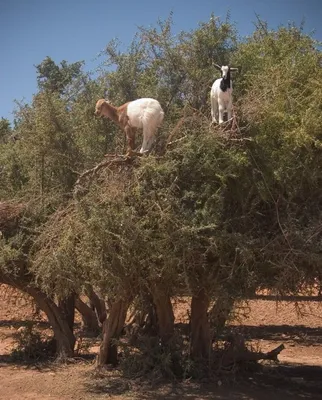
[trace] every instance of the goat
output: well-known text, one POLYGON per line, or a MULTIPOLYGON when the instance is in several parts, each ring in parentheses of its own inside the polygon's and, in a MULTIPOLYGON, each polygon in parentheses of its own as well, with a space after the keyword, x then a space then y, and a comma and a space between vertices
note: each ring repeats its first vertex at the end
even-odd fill
POLYGON ((127 155, 139 154, 134 151, 135 145, 136 128, 143 129, 143 141, 139 156, 149 151, 154 141, 157 129, 162 124, 164 117, 164 113, 160 104, 157 100, 150 98, 143 98, 128 102, 118 107, 113 106, 110 102, 104 99, 97 100, 94 116, 104 116, 109 118, 119 126, 126 134, 128 146, 127 155))
POLYGON ((221 71, 222 77, 216 80, 215 81, 212 86, 210 95, 211 101, 211 109, 212 123, 217 123, 217 117, 219 114, 219 124, 222 124, 224 121, 224 112, 227 111, 227 120, 229 121, 232 116, 232 83, 230 73, 232 71, 238 71, 238 68, 233 68, 229 66, 221 66, 214 64, 215 68, 221 71))

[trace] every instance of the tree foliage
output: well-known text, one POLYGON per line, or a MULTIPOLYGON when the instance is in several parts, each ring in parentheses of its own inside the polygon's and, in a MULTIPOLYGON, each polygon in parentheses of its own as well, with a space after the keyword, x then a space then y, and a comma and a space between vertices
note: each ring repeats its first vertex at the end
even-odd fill
POLYGON ((246 298, 260 288, 268 288, 280 293, 297 293, 321 281, 321 203, 322 122, 321 53, 316 42, 301 29, 292 25, 271 31, 265 22, 259 20, 254 33, 242 41, 237 41, 237 32, 228 19, 223 22, 213 16, 193 31, 173 35, 171 17, 152 28, 141 27, 126 52, 116 40, 107 44, 100 74, 94 81, 81 71, 81 63, 57 65, 48 57, 37 68, 39 90, 32 102, 18 110, 14 130, 3 119, 0 129, 1 138, 14 134, 21 139, 16 141, 1 140, 1 197, 5 200, 21 199, 33 209, 27 220, 34 233, 30 238, 22 230, 4 234, 0 270, 4 268, 7 275, 10 257, 14 258, 19 249, 28 262, 26 267, 35 284, 50 298, 83 293, 89 285, 96 288, 124 312, 129 303, 142 304, 148 298, 154 305, 159 323, 159 334, 165 347, 170 346, 171 362, 177 366, 177 358, 168 338, 174 336, 173 317, 170 298, 184 294, 192 297, 192 358, 209 357, 213 332, 218 332, 219 319, 207 313, 211 305, 229 304, 228 314, 235 301, 246 298), (80 173, 98 163, 106 152, 123 152, 124 143, 118 129, 108 121, 95 119, 93 115, 95 101, 106 94, 116 105, 142 96, 158 98, 166 111, 166 119, 153 154, 130 162, 112 163, 90 178, 79 197, 73 195, 74 186, 80 173), (242 68, 234 83, 235 103, 239 131, 223 132, 219 127, 209 127, 209 88, 215 77, 214 63, 234 63, 242 68), (166 141, 175 132, 173 143, 165 148, 166 141))
POLYGON ((47 56, 39 65, 36 65, 37 75, 37 80, 39 89, 57 93, 61 94, 65 93, 66 89, 76 78, 80 76, 82 64, 84 63, 80 61, 70 64, 65 60, 61 61, 60 65, 57 65, 51 58, 47 56))

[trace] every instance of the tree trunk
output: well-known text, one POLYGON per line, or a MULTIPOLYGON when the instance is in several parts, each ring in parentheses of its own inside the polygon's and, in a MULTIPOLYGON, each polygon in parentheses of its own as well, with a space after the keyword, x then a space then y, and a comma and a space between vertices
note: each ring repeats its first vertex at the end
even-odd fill
POLYGON ((54 333, 54 337, 56 341, 57 347, 56 352, 58 357, 62 359, 73 356, 75 341, 76 341, 72 331, 68 323, 65 319, 59 307, 55 304, 53 300, 48 297, 43 293, 37 289, 31 287, 24 290, 28 293, 33 297, 40 307, 46 314, 50 324, 52 326, 54 333))
POLYGON ((156 309, 154 304, 152 295, 149 293, 141 293, 141 301, 139 307, 135 309, 130 317, 130 321, 125 328, 127 333, 130 335, 130 340, 132 344, 136 343, 138 336, 139 332, 145 335, 156 336, 158 333, 156 309))
POLYGON ((217 338, 220 334, 221 335, 224 328, 227 320, 234 306, 234 299, 228 296, 224 295, 218 297, 210 313, 212 322, 212 326, 214 327, 213 338, 217 338))
POLYGON ((180 356, 173 340, 174 330, 174 320, 175 320, 170 296, 160 291, 155 287, 152 293, 157 319, 158 334, 160 338, 162 347, 163 350, 168 351, 171 355, 171 360, 172 364, 171 368, 172 372, 177 377, 181 377, 183 373, 183 370, 180 363, 180 356))
POLYGON ((204 289, 201 289, 200 292, 192 297, 191 306, 191 347, 190 351, 191 353, 191 357, 195 360, 199 360, 204 359, 208 360, 210 355, 211 341, 210 326, 207 313, 209 305, 209 300, 207 295, 204 289))
POLYGON ((156 311, 157 319, 158 333, 161 340, 162 345, 166 346, 171 338, 173 337, 174 329, 174 316, 173 309, 170 297, 168 295, 161 292, 158 289, 154 288, 152 295, 156 311))
POLYGON ((104 300, 100 299, 100 298, 95 292, 92 287, 93 286, 88 285, 86 288, 86 294, 90 300, 91 303, 94 307, 96 311, 98 319, 101 324, 106 320, 107 316, 106 306, 104 300))
POLYGON ((114 340, 116 340, 119 338, 124 326, 129 303, 129 301, 119 300, 112 303, 109 311, 109 316, 103 323, 103 337, 97 361, 97 366, 101 367, 107 364, 111 364, 114 366, 116 366, 118 362, 117 351, 117 345, 114 340))
POLYGON ((74 322, 75 316, 75 294, 73 294, 64 299, 59 300, 58 305, 61 310, 63 315, 67 322, 69 327, 73 333, 74 322))
POLYGON ((75 306, 78 312, 81 314, 84 326, 84 329, 88 332, 95 334, 98 334, 99 330, 99 327, 97 317, 94 311, 85 303, 78 297, 75 300, 75 306))
POLYGON ((53 300, 40 290, 30 284, 30 282, 26 276, 13 278, 1 274, 1 282, 14 287, 32 296, 40 308, 44 311, 53 330, 56 344, 56 353, 58 357, 62 359, 73 356, 75 342, 75 338, 59 307, 55 304, 53 300))

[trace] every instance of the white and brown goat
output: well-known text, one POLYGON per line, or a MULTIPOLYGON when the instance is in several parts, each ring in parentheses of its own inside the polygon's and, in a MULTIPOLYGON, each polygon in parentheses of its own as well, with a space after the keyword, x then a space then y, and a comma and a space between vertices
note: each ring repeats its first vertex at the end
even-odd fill
POLYGON ((136 130, 141 128, 143 131, 143 142, 140 150, 140 154, 143 154, 149 151, 154 141, 157 129, 161 125, 164 118, 164 113, 160 104, 157 100, 150 98, 143 98, 128 102, 118 107, 113 106, 110 102, 104 99, 98 100, 96 104, 95 115, 108 117, 120 127, 125 133, 127 138, 128 148, 127 154, 129 155, 134 154, 136 130))

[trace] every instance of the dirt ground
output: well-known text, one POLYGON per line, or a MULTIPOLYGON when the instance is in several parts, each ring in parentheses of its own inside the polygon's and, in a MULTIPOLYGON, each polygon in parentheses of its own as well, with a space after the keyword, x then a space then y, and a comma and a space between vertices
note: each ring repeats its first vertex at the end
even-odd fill
MULTIPOLYGON (((265 373, 260 371, 240 377, 233 382, 227 381, 224 377, 212 383, 195 383, 190 380, 174 383, 149 382, 138 380, 130 380, 123 378, 119 370, 106 371, 98 376, 94 371, 93 358, 99 344, 97 340, 91 342, 91 347, 87 348, 88 360, 80 357, 73 362, 65 365, 49 364, 25 365, 14 362, 10 355, 14 343, 13 339, 19 328, 26 325, 32 318, 33 309, 27 298, 17 298, 9 291, 0 289, 0 399, 13 400, 24 399, 29 400, 106 399, 118 400, 135 399, 146 400, 173 399, 177 400, 186 399, 195 400, 222 399, 265 400, 322 399, 322 304, 314 301, 302 301, 297 303, 285 301, 277 306, 275 301, 261 300, 253 300, 240 308, 239 317, 229 323, 235 331, 241 332, 252 345, 264 351, 268 351, 283 343, 285 347, 279 357, 280 365, 268 367, 265 373)), ((187 307, 184 300, 178 300, 175 305, 177 323, 186 320, 187 307)), ((45 335, 51 332, 46 322, 40 317, 39 328, 45 335)))

